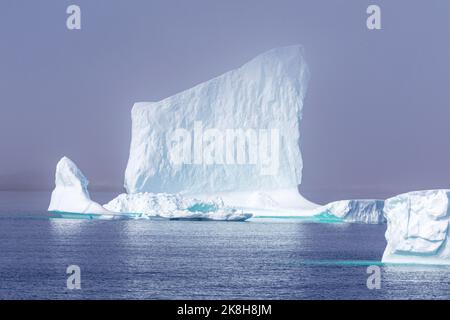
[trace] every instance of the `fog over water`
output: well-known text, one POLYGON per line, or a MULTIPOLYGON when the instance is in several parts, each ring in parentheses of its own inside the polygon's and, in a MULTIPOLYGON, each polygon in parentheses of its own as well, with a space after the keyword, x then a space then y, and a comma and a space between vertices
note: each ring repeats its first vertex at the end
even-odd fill
POLYGON ((53 185, 54 167, 63 154, 75 161, 90 180, 93 190, 121 190, 128 155, 131 128, 130 111, 134 102, 160 100, 239 66, 267 49, 293 44, 303 44, 312 75, 305 104, 302 126, 302 147, 304 166, 302 193, 311 200, 322 203, 337 199, 384 197, 409 190, 450 187, 449 119, 450 83, 450 1, 323 1, 274 0, 224 1, 192 0, 188 1, 102 0, 77 0, 82 12, 82 31, 69 31, 66 27, 68 1, 53 0, 41 1, 2 1, 0 13, 0 178, 0 190, 50 189, 53 185), (378 4, 382 11, 382 30, 369 31, 366 27, 366 9, 369 4, 378 4))

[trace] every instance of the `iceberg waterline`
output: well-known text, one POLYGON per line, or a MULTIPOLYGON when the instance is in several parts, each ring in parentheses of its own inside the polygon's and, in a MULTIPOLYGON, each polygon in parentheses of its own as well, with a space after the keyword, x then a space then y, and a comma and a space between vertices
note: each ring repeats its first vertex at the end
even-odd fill
POLYGON ((104 206, 113 212, 123 212, 140 214, 147 217, 156 216, 171 219, 210 220, 237 221, 244 221, 252 217, 252 213, 245 213, 234 208, 225 206, 222 200, 219 198, 207 201, 203 201, 193 198, 185 197, 179 194, 170 194, 162 193, 158 194, 148 193, 140 193, 136 194, 122 194, 117 197, 104 206))
MULTIPOLYGON (((392 264, 413 264, 450 265, 450 247, 449 234, 450 212, 450 190, 429 190, 406 193, 386 200, 346 200, 334 202, 317 209, 313 215, 296 215, 307 222, 328 223, 354 222, 359 223, 383 223, 386 218, 388 225, 386 233, 387 245, 381 262, 392 264)), ((109 220, 126 219, 147 219, 151 217, 158 217, 177 220, 246 221, 254 215, 224 205, 222 198, 203 200, 183 196, 179 194, 154 194, 150 193, 122 194, 103 206, 92 200, 87 189, 89 182, 75 164, 64 156, 58 163, 55 175, 55 187, 48 210, 59 213, 62 217, 78 219, 83 215, 90 219, 105 219, 109 220)), ((268 205, 276 205, 262 194, 257 194, 255 199, 263 199, 262 203, 268 205)), ((279 215, 270 218, 283 217, 279 215)))
MULTIPOLYGON (((375 223, 379 220, 379 202, 374 200, 348 201, 333 202, 327 205, 304 212, 296 212, 280 214, 277 210, 278 203, 268 194, 262 192, 244 193, 239 196, 247 196, 248 210, 242 208, 238 209, 233 206, 226 206, 220 195, 213 198, 204 195, 197 198, 184 196, 180 194, 154 193, 121 194, 103 206, 92 200, 87 189, 89 182, 75 163, 64 156, 57 164, 55 176, 55 187, 48 210, 59 213, 65 217, 74 217, 73 214, 86 214, 89 219, 146 219, 152 217, 158 217, 170 219, 233 221, 244 221, 250 219, 255 211, 258 218, 270 217, 274 218, 281 217, 300 217, 309 222, 320 222, 331 223, 352 222, 375 223)), ((282 190, 281 193, 288 197, 291 190, 282 190)), ((229 199, 232 203, 236 198, 236 194, 229 199)))

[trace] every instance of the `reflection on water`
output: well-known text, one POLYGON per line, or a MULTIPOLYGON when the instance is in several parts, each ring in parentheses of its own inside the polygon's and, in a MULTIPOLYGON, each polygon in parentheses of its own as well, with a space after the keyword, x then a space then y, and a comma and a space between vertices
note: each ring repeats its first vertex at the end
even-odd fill
POLYGON ((80 236, 80 234, 89 222, 88 220, 78 219, 57 219, 49 218, 50 231, 55 234, 54 235, 55 238, 66 239, 72 236, 80 236))
POLYGON ((57 219, 49 219, 45 211, 35 208, 31 211, 6 209, 0 193, 0 298, 93 298, 170 299, 181 298, 212 299, 257 299, 389 299, 450 298, 450 267, 386 265, 380 263, 385 244, 384 236, 385 226, 311 223, 296 221, 256 220, 245 223, 201 222, 148 220, 100 221, 57 219), (82 274, 82 291, 70 291, 66 289, 66 267, 73 264, 80 265, 82 274), (382 286, 380 290, 368 290, 366 286, 368 265, 379 265, 382 271, 382 286))

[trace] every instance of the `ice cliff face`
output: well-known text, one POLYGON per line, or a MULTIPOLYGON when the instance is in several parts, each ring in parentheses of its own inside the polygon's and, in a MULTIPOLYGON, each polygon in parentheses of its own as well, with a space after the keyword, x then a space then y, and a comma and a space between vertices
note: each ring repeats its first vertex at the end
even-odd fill
POLYGON ((125 188, 129 194, 149 192, 153 193, 216 194, 221 192, 262 191, 297 188, 302 179, 302 159, 299 146, 302 111, 309 75, 301 46, 292 46, 272 50, 262 54, 243 66, 202 84, 158 102, 136 103, 132 111, 132 139, 129 159, 125 176, 125 188))
POLYGON ((450 219, 449 206, 450 190, 430 190, 406 193, 389 199, 385 201, 385 207, 384 211, 388 225, 386 233, 387 246, 384 252, 382 261, 388 263, 408 263, 431 264, 450 264, 449 223, 450 219))
POLYGON ((332 202, 325 206, 322 210, 326 212, 342 219, 347 222, 358 223, 377 224, 381 224, 386 222, 383 214, 384 200, 342 200, 340 201, 332 202))
POLYGON ((110 212, 97 203, 91 200, 87 187, 89 182, 83 174, 73 162, 68 157, 64 157, 57 163, 55 178, 55 188, 52 193, 51 200, 48 211, 64 212, 69 213, 111 214, 110 212))

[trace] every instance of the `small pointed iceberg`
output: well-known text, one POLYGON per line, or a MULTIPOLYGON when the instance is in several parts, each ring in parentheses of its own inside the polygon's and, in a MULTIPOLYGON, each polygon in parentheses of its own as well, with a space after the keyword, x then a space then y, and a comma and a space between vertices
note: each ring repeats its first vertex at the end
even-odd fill
POLYGON ((71 213, 94 214, 110 214, 112 213, 99 204, 91 200, 89 193, 87 189, 89 182, 73 161, 66 157, 63 157, 57 164, 55 176, 55 188, 52 193, 51 200, 48 211, 71 213))

